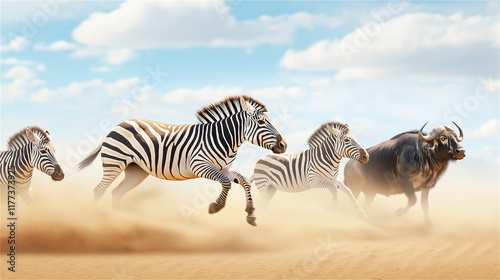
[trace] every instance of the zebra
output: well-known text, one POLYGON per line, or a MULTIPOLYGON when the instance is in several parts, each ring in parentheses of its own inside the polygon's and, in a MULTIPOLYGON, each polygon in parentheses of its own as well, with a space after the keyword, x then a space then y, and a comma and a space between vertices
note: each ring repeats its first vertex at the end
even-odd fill
POLYGON ((344 157, 350 158, 365 163, 369 161, 369 156, 365 149, 361 147, 352 133, 351 133, 347 124, 332 121, 322 124, 310 137, 308 141, 309 149, 290 154, 276 155, 269 155, 265 156, 258 161, 254 169, 254 174, 251 179, 255 181, 256 186, 260 192, 263 206, 267 207, 271 199, 278 190, 291 193, 304 191, 313 188, 327 188, 332 194, 335 206, 337 202, 337 189, 341 190, 348 195, 353 205, 359 212, 361 217, 366 218, 366 214, 359 205, 349 188, 337 179, 340 161, 344 157))
POLYGON ((132 119, 118 124, 106 137, 102 144, 78 165, 80 170, 91 164, 99 152, 101 153, 103 169, 103 178, 94 190, 94 199, 97 203, 105 191, 121 172, 125 171, 125 178, 112 192, 112 205, 114 209, 120 209, 120 201, 123 195, 138 185, 149 175, 165 180, 186 180, 200 177, 220 182, 222 190, 217 200, 209 205, 209 214, 219 212, 225 205, 227 196, 233 181, 245 189, 247 222, 256 227, 253 202, 250 190, 251 186, 247 179, 240 174, 230 169, 240 146, 246 141, 273 151, 275 153, 285 153, 287 144, 266 114, 267 110, 263 104, 250 97, 244 95, 228 97, 221 101, 204 107, 196 112, 196 116, 200 123, 196 124, 175 125, 140 119, 132 119))
POLYGON ((8 151, 0 151, 0 186, 2 189, 2 194, 4 199, 6 194, 10 195, 16 192, 20 194, 23 200, 28 203, 32 203, 32 190, 30 186, 34 168, 35 168, 50 176, 55 181, 60 181, 64 179, 64 173, 55 156, 55 149, 50 142, 51 138, 50 133, 36 126, 31 126, 23 129, 10 137, 7 143, 8 151), (10 188, 15 186, 15 191, 10 188))

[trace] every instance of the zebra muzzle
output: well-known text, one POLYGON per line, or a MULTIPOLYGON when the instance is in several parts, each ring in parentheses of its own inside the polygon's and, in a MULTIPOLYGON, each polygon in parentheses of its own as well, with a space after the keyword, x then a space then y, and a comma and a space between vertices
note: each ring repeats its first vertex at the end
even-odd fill
POLYGON ((51 175, 52 180, 56 181, 60 181, 64 179, 64 173, 60 165, 56 164, 54 167, 54 171, 51 175))
POLYGON ((272 150, 275 154, 280 154, 285 152, 287 148, 287 145, 285 141, 281 135, 282 134, 276 134, 276 143, 272 150))
POLYGON ((365 149, 359 149, 360 157, 359 156, 359 161, 364 164, 365 162, 366 164, 369 160, 369 155, 365 149))

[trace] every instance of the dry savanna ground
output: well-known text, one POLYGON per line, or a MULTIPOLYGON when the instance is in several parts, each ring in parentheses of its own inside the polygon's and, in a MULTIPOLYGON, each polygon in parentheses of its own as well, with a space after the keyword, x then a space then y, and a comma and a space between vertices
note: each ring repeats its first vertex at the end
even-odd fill
MULTIPOLYGON (((88 184, 82 182, 54 184, 47 180, 34 186, 35 203, 29 206, 23 203, 18 204, 16 214, 18 218, 16 231, 17 253, 15 274, 7 270, 5 219, 2 217, 2 279, 198 279, 202 278, 233 279, 443 279, 499 279, 499 231, 498 186, 475 187, 440 185, 431 192, 430 203, 434 228, 424 227, 420 205, 416 205, 404 216, 396 218, 394 212, 406 202, 405 196, 377 197, 367 223, 354 216, 344 195, 339 193, 340 205, 337 211, 332 210, 330 194, 325 190, 313 190, 299 194, 277 193, 267 211, 258 211, 258 228, 245 224, 244 194, 240 186, 233 186, 225 209, 214 215, 207 214, 208 202, 216 198, 219 188, 216 184, 201 179, 188 182, 167 182, 149 179, 123 198, 123 211, 115 212, 110 209, 110 190, 96 207, 91 201, 94 180, 88 184)), ((255 200, 259 201, 258 191, 253 190, 255 200)))

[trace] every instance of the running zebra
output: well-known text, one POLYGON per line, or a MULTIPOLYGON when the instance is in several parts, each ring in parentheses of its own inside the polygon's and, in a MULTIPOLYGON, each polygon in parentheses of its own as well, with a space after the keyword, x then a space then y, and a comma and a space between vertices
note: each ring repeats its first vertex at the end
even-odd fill
POLYGON ((337 180, 339 163, 344 156, 365 163, 369 161, 369 155, 360 145, 352 134, 350 133, 348 125, 337 122, 328 122, 321 125, 310 137, 308 141, 309 149, 292 154, 276 155, 268 155, 259 160, 256 165, 254 171, 254 178, 256 185, 260 192, 264 206, 267 206, 269 202, 277 190, 288 192, 301 192, 313 188, 327 188, 332 194, 335 205, 337 202, 337 188, 346 193, 351 199, 352 203, 359 211, 364 218, 366 215, 348 188, 341 182, 337 180))
POLYGON ((16 193, 19 193, 24 200, 29 204, 32 200, 32 190, 30 185, 34 168, 39 170, 52 177, 53 181, 61 181, 64 177, 64 173, 55 156, 55 148, 50 144, 51 137, 48 131, 44 131, 40 128, 36 126, 32 126, 26 128, 10 137, 7 143, 8 151, 0 151, 0 186, 2 190, 2 195, 11 194, 9 186, 15 188, 16 193))
POLYGON ((248 223, 255 226, 254 208, 250 190, 251 186, 246 178, 230 169, 235 158, 239 147, 246 141, 273 151, 275 153, 282 153, 286 151, 286 143, 265 113, 267 110, 263 104, 247 96, 233 96, 198 110, 196 115, 201 124, 172 125, 146 120, 135 119, 126 121, 115 127, 107 136, 102 145, 80 163, 80 170, 90 165, 100 151, 103 167, 103 178, 94 190, 94 199, 98 201, 105 191, 121 172, 125 170, 125 178, 112 192, 113 208, 118 209, 123 195, 138 185, 149 175, 168 180, 186 180, 200 177, 220 182, 222 189, 221 193, 217 200, 209 206, 209 214, 219 212, 225 205, 227 196, 232 182, 240 184, 245 190, 247 204, 246 209, 248 223))

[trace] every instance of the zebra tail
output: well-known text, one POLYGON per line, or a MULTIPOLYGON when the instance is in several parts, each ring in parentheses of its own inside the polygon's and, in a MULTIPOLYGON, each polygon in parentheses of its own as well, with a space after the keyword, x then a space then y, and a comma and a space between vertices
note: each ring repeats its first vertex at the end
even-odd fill
POLYGON ((89 166, 95 159, 99 153, 102 147, 102 144, 93 151, 93 152, 80 162, 78 166, 79 170, 81 170, 89 166))

